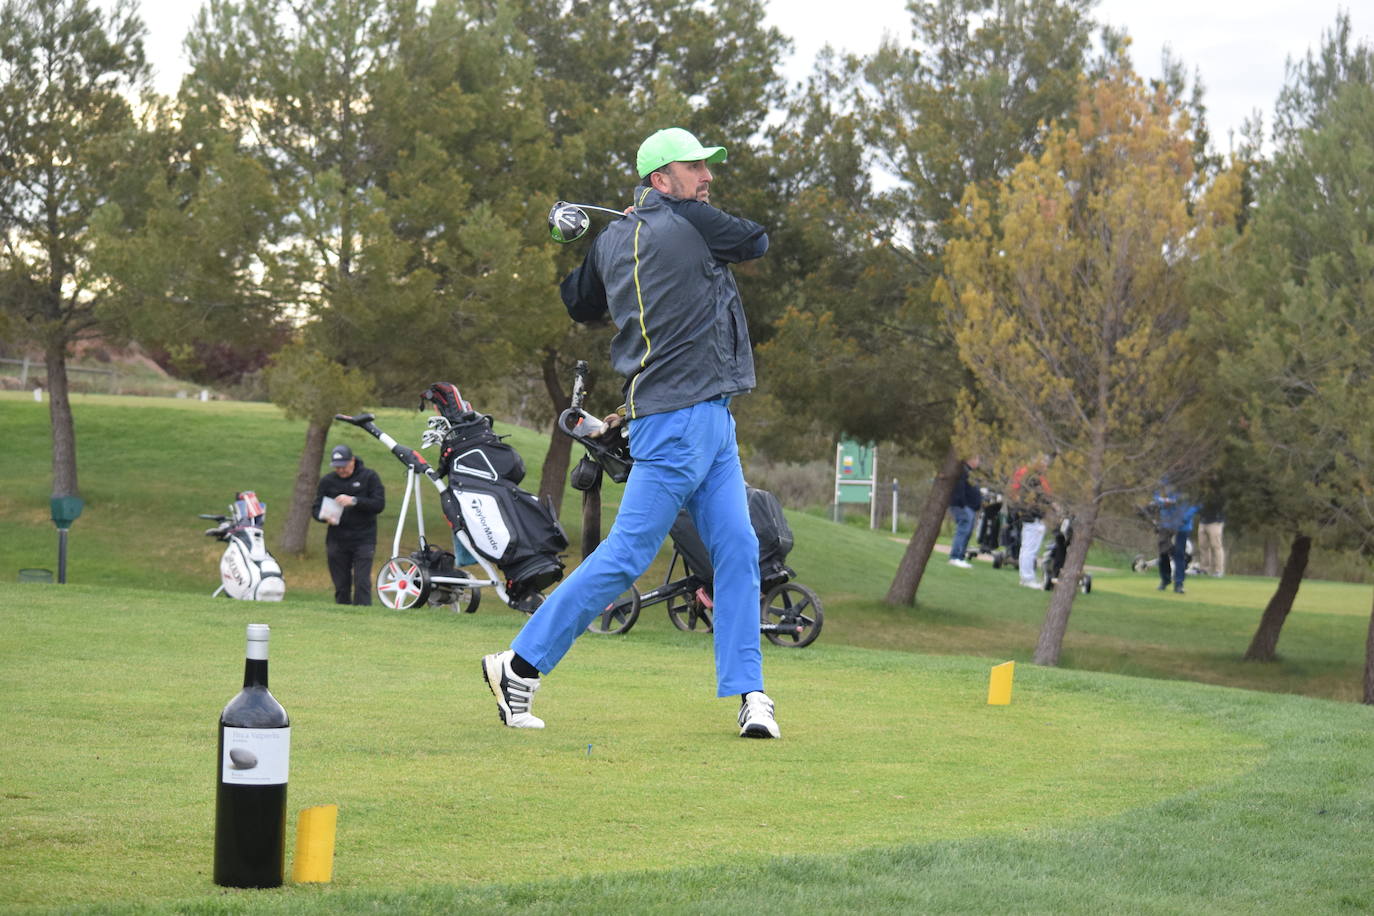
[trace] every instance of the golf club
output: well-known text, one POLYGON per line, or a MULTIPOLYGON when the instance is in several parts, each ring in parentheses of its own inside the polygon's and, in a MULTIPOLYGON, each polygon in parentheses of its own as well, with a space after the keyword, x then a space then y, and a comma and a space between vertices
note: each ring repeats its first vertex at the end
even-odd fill
POLYGON ((590 219, 585 210, 595 210, 619 218, 624 216, 624 212, 594 205, 569 203, 561 200, 555 203, 549 212, 548 221, 551 237, 557 242, 564 244, 575 241, 585 235, 590 226, 590 219))

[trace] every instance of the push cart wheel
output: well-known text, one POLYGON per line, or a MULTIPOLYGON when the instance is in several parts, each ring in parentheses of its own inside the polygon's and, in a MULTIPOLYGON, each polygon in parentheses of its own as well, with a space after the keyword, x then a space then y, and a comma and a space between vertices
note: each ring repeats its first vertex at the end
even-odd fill
POLYGON ((762 599, 761 622, 764 634, 772 644, 786 647, 801 648, 810 645, 820 634, 823 624, 823 608, 818 595, 809 588, 796 583, 784 583, 770 590, 762 599))
POLYGON ((432 589, 427 569, 408 557, 397 556, 390 559, 383 565, 376 578, 376 592, 382 604, 391 609, 407 610, 423 603, 428 597, 432 589))
POLYGON ((1131 567, 1133 571, 1138 573, 1143 572, 1148 568, 1147 559, 1143 554, 1137 554, 1133 559, 1131 567))
POLYGON ((992 558, 992 564, 994 569, 1000 569, 1004 563, 1005 559, 1005 554, 1000 550, 993 553, 992 558))
POLYGON ((455 585, 448 586, 448 592, 451 599, 446 603, 456 612, 471 614, 476 612, 480 604, 481 593, 479 588, 468 585, 455 585))
POLYGON ((589 624, 588 631, 596 633, 613 635, 627 633, 637 621, 641 608, 641 595, 633 584, 627 591, 620 596, 589 624))
POLYGON ((1080 587, 1083 594, 1090 594, 1092 590, 1092 575, 1084 575, 1080 582, 1080 587))
POLYGON ((669 618, 676 628, 685 632, 694 632, 709 633, 713 631, 713 611, 700 599, 701 588, 688 592, 669 596, 666 600, 669 618))

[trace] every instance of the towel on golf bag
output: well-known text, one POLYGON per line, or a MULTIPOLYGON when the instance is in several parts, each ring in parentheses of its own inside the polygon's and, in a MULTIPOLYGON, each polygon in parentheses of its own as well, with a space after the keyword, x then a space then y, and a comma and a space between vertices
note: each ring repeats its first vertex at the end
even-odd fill
MULTIPOLYGON (((759 554, 761 587, 764 591, 790 579, 793 573, 784 563, 793 545, 793 534, 784 516, 780 502, 771 492, 751 487, 746 487, 751 523, 759 542, 759 554)), ((682 509, 670 530, 670 537, 683 557, 690 571, 709 583, 713 582, 714 573, 709 554, 687 510, 682 509)))

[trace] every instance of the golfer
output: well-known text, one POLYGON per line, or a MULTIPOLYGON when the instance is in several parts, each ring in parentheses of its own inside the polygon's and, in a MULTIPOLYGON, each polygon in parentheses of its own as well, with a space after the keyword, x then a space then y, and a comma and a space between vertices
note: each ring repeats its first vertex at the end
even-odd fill
POLYGON ((623 219, 614 221, 596 238, 583 262, 560 285, 571 318, 586 323, 610 315, 618 331, 611 344, 611 363, 625 378, 625 420, 634 463, 616 519, 606 539, 560 585, 526 623, 508 650, 484 657, 483 676, 496 697, 501 721, 513 728, 543 728, 544 722, 531 713, 532 696, 594 617, 631 586, 652 562, 680 509, 685 505, 709 550, 715 571, 713 636, 718 697, 740 696, 739 736, 779 738, 772 700, 764 693, 760 645, 758 545, 750 520, 729 401, 755 387, 755 377, 745 315, 729 264, 759 258, 768 248, 764 227, 710 206, 711 166, 726 160, 724 147, 705 147, 688 131, 670 127, 652 134, 639 148, 636 168, 642 180, 623 219))

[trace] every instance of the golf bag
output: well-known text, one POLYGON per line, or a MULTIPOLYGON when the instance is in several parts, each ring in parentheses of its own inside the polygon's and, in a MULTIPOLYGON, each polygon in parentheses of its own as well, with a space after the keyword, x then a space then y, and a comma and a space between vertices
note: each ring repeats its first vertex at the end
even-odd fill
POLYGON ((525 476, 525 464, 517 452, 493 432, 491 417, 475 413, 450 382, 435 383, 422 394, 420 409, 430 404, 438 416, 431 420, 431 438, 440 437, 441 458, 440 473, 448 479, 474 552, 497 564, 506 575, 508 592, 513 600, 543 589, 561 579, 564 566, 557 556, 569 543, 551 507, 517 486, 525 476))
POLYGON ((978 512, 977 535, 974 547, 967 552, 971 554, 985 553, 991 555, 996 555, 1002 545, 1001 536, 1003 525, 1003 509, 1004 503, 1002 494, 983 488, 982 493, 982 502, 978 512))
POLYGON ((266 548, 262 525, 266 510, 253 491, 237 492, 230 508, 231 516, 201 514, 200 517, 220 522, 216 527, 207 529, 204 533, 227 543, 220 561, 221 585, 211 595, 216 596, 222 593, 239 600, 280 601, 284 596, 285 584, 279 564, 266 548))
POLYGON ((564 566, 559 554, 569 543, 551 507, 516 486, 526 470, 519 455, 492 432, 491 418, 476 413, 451 383, 434 383, 421 396, 420 410, 431 405, 435 411, 422 442, 441 445, 441 472, 436 472, 415 450, 406 448, 375 426, 372 415, 335 417, 364 429, 388 447, 401 463, 428 477, 440 493, 441 507, 459 543, 482 561, 494 562, 504 576, 504 599, 513 604, 538 593, 562 578, 564 566))
POLYGON ((1005 566, 1014 569, 1018 567, 1021 538, 1021 530, 1025 521, 1029 519, 1029 515, 1018 509, 1004 509, 1005 523, 1000 526, 1000 546, 993 556, 993 567, 999 569, 1005 566))
MULTIPOLYGON (((1073 524, 1071 518, 1065 518, 1054 533, 1052 545, 1045 557, 1043 585, 1046 590, 1052 590, 1057 582, 1066 560, 1068 548, 1073 538, 1073 524)), ((1092 579, 1091 574, 1083 573, 1080 577, 1078 585, 1080 591, 1085 594, 1091 593, 1092 579)))
MULTIPOLYGON (((793 546, 793 534, 786 520, 779 500, 771 492, 751 487, 746 487, 751 522, 759 542, 760 590, 766 591, 793 578, 796 574, 785 562, 793 546)), ((681 554, 692 572, 709 584, 713 582, 714 573, 708 549, 702 540, 687 510, 682 509, 669 532, 674 545, 681 554)))

